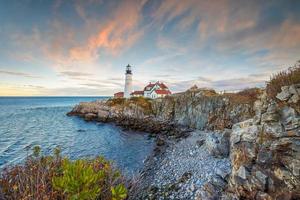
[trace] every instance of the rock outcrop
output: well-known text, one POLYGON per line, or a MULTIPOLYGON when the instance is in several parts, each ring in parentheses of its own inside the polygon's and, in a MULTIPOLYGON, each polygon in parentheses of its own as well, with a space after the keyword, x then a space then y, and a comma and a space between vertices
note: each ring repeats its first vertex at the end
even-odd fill
MULTIPOLYGON (((109 105, 104 101, 88 102, 81 103, 75 107, 68 115, 78 115, 89 121, 94 120, 105 122, 114 122, 126 128, 138 129, 142 131, 154 132, 158 132, 161 128, 174 125, 193 129, 208 130, 222 130, 226 128, 231 128, 233 124, 252 117, 254 114, 251 103, 240 103, 234 102, 227 96, 217 94, 212 90, 207 90, 192 88, 190 90, 164 98, 152 100, 147 100, 150 108, 146 109, 140 106, 137 102, 129 100, 123 100, 126 102, 117 103, 113 105, 109 105), (156 129, 150 130, 154 127, 159 127, 156 129)), ((162 132, 166 132, 165 128, 162 132)))
POLYGON ((300 110, 299 85, 283 86, 282 91, 277 95, 277 99, 270 99, 264 91, 256 101, 241 101, 239 95, 219 95, 211 90, 202 90, 194 87, 183 93, 177 94, 161 99, 147 100, 141 104, 130 100, 124 100, 110 106, 106 101, 100 101, 88 103, 80 103, 68 114, 82 116, 86 121, 94 120, 104 122, 115 122, 123 127, 148 132, 156 135, 157 146, 150 163, 145 172, 148 186, 143 192, 151 194, 157 197, 163 194, 165 198, 174 197, 172 198, 191 197, 198 199, 255 199, 259 200, 300 199, 300 110), (191 129, 214 130, 204 137, 190 143, 194 149, 185 153, 192 153, 182 157, 198 157, 193 152, 200 152, 198 160, 192 160, 204 168, 204 154, 213 161, 225 159, 231 162, 231 171, 223 175, 213 171, 210 176, 205 178, 206 182, 201 184, 196 189, 194 181, 203 175, 201 169, 197 169, 176 159, 176 156, 181 156, 180 152, 170 152, 176 145, 185 144, 189 139, 183 139, 181 143, 171 145, 168 139, 186 137, 191 129), (158 184, 154 187, 150 186, 155 180, 154 173, 163 180, 169 180, 163 177, 174 178, 171 174, 164 174, 166 169, 172 169, 172 173, 178 172, 177 176, 166 185, 158 184), (190 172, 188 168, 195 169, 188 180, 182 183, 180 177, 190 172), (176 168, 176 163, 182 163, 183 168, 176 168), (189 192, 187 196, 183 195, 185 191, 183 184, 189 192), (163 163, 162 160, 168 161, 172 157, 172 162, 163 163))
POLYGON ((233 124, 244 120, 252 117, 254 114, 251 104, 247 103, 242 103, 231 101, 230 97, 224 95, 220 95, 216 94, 213 90, 209 90, 197 89, 192 88, 184 93, 177 94, 166 98, 160 99, 153 101, 152 106, 153 112, 156 117, 163 120, 172 121, 184 126, 189 126, 187 127, 203 130, 205 129, 210 130, 221 130, 227 128, 231 128, 233 124))
POLYGON ((232 172, 229 183, 230 189, 241 198, 252 199, 300 199, 300 116, 289 104, 292 98, 292 103, 300 103, 298 99, 293 97, 295 94, 295 86, 286 86, 282 88, 282 92, 277 95, 279 102, 267 98, 265 92, 260 99, 254 103, 255 116, 248 120, 238 123, 233 126, 232 133, 230 139, 230 155, 232 167, 232 172))

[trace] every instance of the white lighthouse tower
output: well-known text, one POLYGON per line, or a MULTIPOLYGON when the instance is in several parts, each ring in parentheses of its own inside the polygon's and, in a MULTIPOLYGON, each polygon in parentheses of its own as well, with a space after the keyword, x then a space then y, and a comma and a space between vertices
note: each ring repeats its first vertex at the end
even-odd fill
POLYGON ((129 64, 126 66, 125 79, 125 83, 124 96, 125 98, 129 98, 132 91, 132 75, 131 66, 129 64))

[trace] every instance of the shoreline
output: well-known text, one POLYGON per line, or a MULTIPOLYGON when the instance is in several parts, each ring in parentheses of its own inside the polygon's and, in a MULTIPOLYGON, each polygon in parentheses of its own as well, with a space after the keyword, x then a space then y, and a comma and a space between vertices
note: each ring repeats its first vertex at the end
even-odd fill
POLYGON ((123 99, 111 99, 107 101, 101 101, 81 103, 73 108, 67 115, 77 115, 87 121, 113 122, 126 129, 138 130, 149 133, 155 138, 156 146, 145 162, 140 179, 132 185, 130 199, 220 199, 224 200, 235 199, 278 199, 288 194, 288 199, 298 198, 300 186, 299 172, 300 162, 297 157, 300 151, 299 141, 300 137, 300 123, 299 108, 296 104, 290 103, 289 98, 293 97, 293 103, 299 93, 289 88, 300 88, 300 84, 282 87, 282 92, 277 95, 279 99, 275 100, 268 97, 265 91, 254 90, 258 98, 254 98, 251 90, 241 94, 221 95, 201 90, 189 90, 180 94, 161 99, 149 100, 143 98, 123 99))

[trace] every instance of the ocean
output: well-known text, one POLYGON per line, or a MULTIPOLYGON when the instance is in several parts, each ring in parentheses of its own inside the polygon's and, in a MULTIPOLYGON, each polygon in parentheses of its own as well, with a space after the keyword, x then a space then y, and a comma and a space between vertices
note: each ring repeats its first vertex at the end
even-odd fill
POLYGON ((22 164, 27 156, 31 153, 32 148, 37 145, 41 146, 43 153, 47 155, 52 153, 52 150, 56 147, 60 147, 62 151, 62 156, 67 156, 72 159, 83 158, 92 158, 96 156, 101 155, 109 159, 126 174, 134 174, 142 168, 144 159, 149 155, 153 148, 154 141, 148 138, 148 134, 130 131, 123 131, 120 127, 110 124, 91 122, 86 122, 82 119, 77 117, 69 117, 65 114, 70 111, 74 105, 84 101, 93 101, 99 99, 108 98, 106 97, 0 97, 0 170, 6 167, 17 164, 22 164))

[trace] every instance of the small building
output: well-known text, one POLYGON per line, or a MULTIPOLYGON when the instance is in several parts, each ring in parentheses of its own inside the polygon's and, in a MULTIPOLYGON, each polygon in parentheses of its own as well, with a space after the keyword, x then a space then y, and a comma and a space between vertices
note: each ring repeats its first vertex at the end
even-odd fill
POLYGON ((124 92, 118 92, 114 94, 114 98, 124 98, 124 92))
POLYGON ((144 87, 144 91, 138 91, 139 95, 142 96, 141 94, 143 93, 143 96, 147 98, 157 98, 164 97, 171 94, 170 90, 168 88, 164 83, 158 81, 154 83, 150 83, 144 87))
POLYGON ((130 94, 132 98, 133 97, 139 97, 144 96, 144 91, 135 91, 130 94))
POLYGON ((168 95, 171 95, 171 92, 167 86, 163 83, 158 81, 154 83, 150 83, 144 87, 144 90, 138 91, 133 91, 132 93, 132 72, 131 67, 129 64, 126 66, 125 77, 125 85, 124 92, 118 92, 114 94, 114 98, 123 98, 136 97, 140 97, 142 96, 148 98, 159 98, 164 97, 168 95))
POLYGON ((159 98, 167 96, 171 94, 172 93, 168 90, 164 90, 159 89, 155 90, 151 93, 151 98, 159 98))

